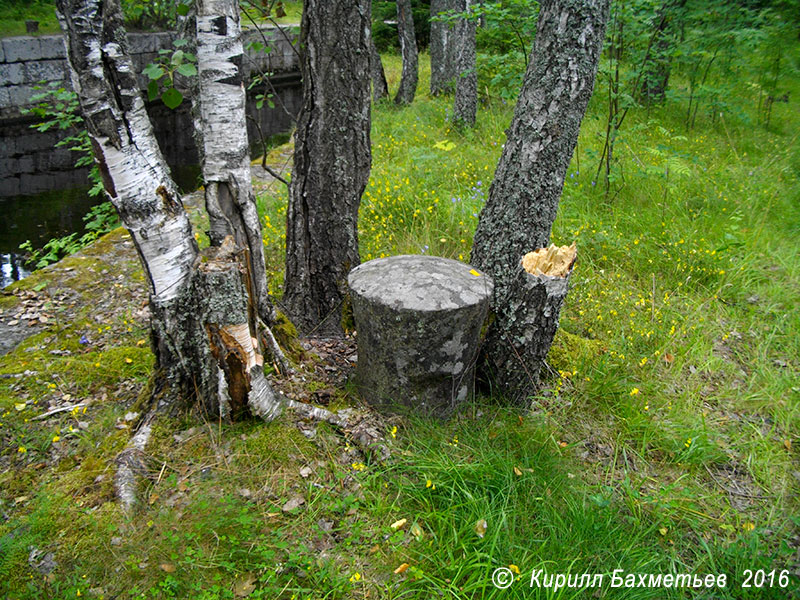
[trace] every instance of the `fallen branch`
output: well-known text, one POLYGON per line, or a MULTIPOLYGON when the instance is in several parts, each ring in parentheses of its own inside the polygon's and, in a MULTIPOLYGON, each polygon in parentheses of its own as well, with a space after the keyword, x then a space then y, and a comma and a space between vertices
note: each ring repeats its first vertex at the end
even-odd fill
POLYGON ((75 403, 77 404, 67 405, 52 409, 42 414, 32 418, 31 420, 40 420, 59 413, 69 411, 86 407, 89 404, 85 403, 75 403))

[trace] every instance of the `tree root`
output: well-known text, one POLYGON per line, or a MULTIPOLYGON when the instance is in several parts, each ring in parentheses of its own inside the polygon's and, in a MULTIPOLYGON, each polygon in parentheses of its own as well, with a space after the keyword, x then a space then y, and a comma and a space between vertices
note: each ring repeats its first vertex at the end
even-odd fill
MULTIPOLYGON (((292 400, 280 393, 275 393, 276 397, 280 404, 302 418, 314 421, 327 423, 337 428, 365 454, 380 462, 386 461, 391 453, 388 445, 381 432, 382 427, 379 417, 371 410, 350 408, 335 412, 319 407, 292 400)), ((138 505, 137 492, 137 477, 147 473, 145 447, 149 440, 153 424, 158 413, 158 408, 153 408, 142 420, 125 449, 120 452, 115 459, 117 470, 114 477, 114 485, 115 493, 125 513, 129 513, 138 505)))

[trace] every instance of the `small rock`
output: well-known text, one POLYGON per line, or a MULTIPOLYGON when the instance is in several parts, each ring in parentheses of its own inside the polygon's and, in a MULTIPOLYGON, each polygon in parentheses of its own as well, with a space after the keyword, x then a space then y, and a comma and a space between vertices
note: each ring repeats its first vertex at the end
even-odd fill
POLYGON ((305 503, 305 499, 301 496, 295 496, 286 502, 282 507, 282 512, 289 512, 299 507, 305 503))
POLYGON ((251 498, 252 494, 251 490, 247 488, 242 488, 238 490, 238 494, 242 497, 246 499, 251 498))
POLYGON ((113 546, 120 546, 122 543, 122 538, 118 536, 116 536, 111 538, 110 543, 113 546))
POLYGON ((138 418, 139 414, 138 412, 127 412, 123 418, 126 422, 130 422, 135 420, 138 418))
POLYGON ((334 526, 334 522, 325 519, 321 519, 317 521, 318 527, 323 531, 327 533, 332 532, 334 526))
POLYGON ((299 473, 303 478, 307 478, 311 475, 313 471, 312 470, 309 466, 304 466, 306 467, 301 468, 299 472, 299 473))

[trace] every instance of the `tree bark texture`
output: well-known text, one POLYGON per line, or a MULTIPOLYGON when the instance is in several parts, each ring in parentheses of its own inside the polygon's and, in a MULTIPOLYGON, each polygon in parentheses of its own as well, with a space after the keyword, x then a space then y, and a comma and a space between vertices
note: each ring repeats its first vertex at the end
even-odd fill
POLYGON ((243 49, 240 35, 239 8, 237 0, 197 0, 196 5, 196 46, 199 74, 197 99, 194 104, 195 128, 205 184, 205 200, 210 223, 209 236, 212 246, 219 246, 227 236, 232 236, 240 250, 245 253, 249 267, 250 291, 260 316, 265 323, 272 324, 276 314, 269 298, 261 228, 251 184, 250 160, 245 111, 246 94, 240 68, 243 58, 243 49))
POLYGON ((396 104, 409 104, 413 101, 416 91, 418 80, 418 53, 411 4, 411 0, 396 0, 398 32, 402 58, 402 68, 400 84, 394 100, 396 104))
POLYGON ((671 56, 676 43, 677 23, 686 4, 686 0, 665 0, 656 15, 649 51, 642 66, 643 71, 641 88, 638 92, 640 99, 645 103, 651 104, 663 102, 668 84, 671 70, 671 56))
MULTIPOLYGON (((457 22, 455 28, 455 38, 457 50, 456 65, 456 71, 457 75, 453 119, 456 124, 470 127, 475 124, 477 111, 477 75, 476 52, 476 33, 477 23, 474 19, 460 18, 457 22)), ((460 0, 459 12, 466 13, 470 12, 474 4, 473 0, 460 0)))
POLYGON ((304 4, 301 32, 303 91, 303 102, 295 136, 294 169, 291 183, 287 219, 287 246, 284 306, 300 331, 307 334, 338 335, 342 333, 341 308, 347 291, 346 276, 359 263, 357 221, 360 200, 368 180, 371 162, 370 139, 370 73, 371 5, 369 0, 307 0, 304 4))
POLYGON ((488 272, 495 280, 494 307, 507 301, 504 297, 516 276, 518 262, 523 255, 534 249, 547 246, 567 171, 577 140, 580 124, 592 92, 608 14, 609 0, 545 0, 541 4, 535 42, 516 108, 486 205, 481 212, 472 250, 472 264, 488 272))
POLYGON ((536 274, 528 272, 519 261, 507 293, 507 301, 496 308, 494 321, 488 331, 484 346, 489 373, 497 386, 512 404, 521 404, 538 390, 539 375, 558 328, 560 312, 567 294, 570 275, 575 258, 574 247, 565 250, 572 255, 565 272, 554 275, 540 272, 536 274))
POLYGON ((248 408, 268 419, 278 413, 278 405, 258 363, 260 359, 255 348, 248 318, 254 312, 247 292, 248 268, 240 264, 232 239, 201 261, 189 221, 155 139, 139 89, 135 71, 126 50, 127 43, 119 3, 113 0, 58 0, 57 9, 67 40, 67 54, 74 89, 78 91, 84 117, 108 195, 130 233, 142 263, 150 291, 151 339, 157 370, 154 410, 176 408, 175 397, 196 400, 212 415, 229 406, 235 411, 248 408), (233 373, 232 353, 240 357, 239 372, 233 373))
MULTIPOLYGON (((455 85, 456 71, 456 45, 454 41, 454 29, 452 24, 448 22, 432 20, 430 27, 430 44, 429 48, 431 69, 430 92, 432 96, 453 92, 455 85)), ((443 12, 459 10, 459 0, 431 0, 430 9, 432 18, 443 12)))
POLYGON ((373 91, 373 100, 376 102, 389 95, 388 86, 381 58, 373 39, 371 37, 370 44, 370 66, 373 91))

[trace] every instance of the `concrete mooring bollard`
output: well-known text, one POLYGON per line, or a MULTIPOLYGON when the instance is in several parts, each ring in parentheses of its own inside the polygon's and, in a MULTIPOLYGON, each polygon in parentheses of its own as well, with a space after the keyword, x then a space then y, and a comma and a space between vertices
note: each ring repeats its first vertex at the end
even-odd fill
POLYGON ((446 258, 415 255, 402 255, 369 261, 353 269, 348 276, 357 334, 358 360, 356 371, 357 387, 370 403, 380 406, 401 406, 430 415, 446 416, 474 392, 474 368, 482 327, 488 311, 493 288, 492 278, 466 264, 446 258))

